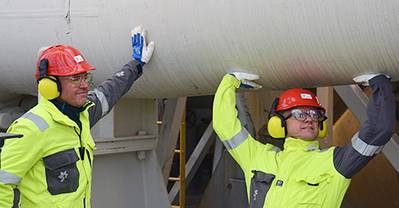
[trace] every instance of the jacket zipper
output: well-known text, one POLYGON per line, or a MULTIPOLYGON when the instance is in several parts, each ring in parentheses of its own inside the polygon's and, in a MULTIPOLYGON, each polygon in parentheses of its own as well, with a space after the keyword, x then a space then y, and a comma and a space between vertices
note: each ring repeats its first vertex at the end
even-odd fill
POLYGON ((88 150, 84 147, 83 148, 81 134, 81 129, 79 132, 75 126, 74 129, 76 133, 79 137, 80 146, 79 149, 79 153, 82 160, 84 160, 84 156, 86 152, 89 162, 90 166, 92 166, 92 162, 90 154, 88 150))
POLYGON ((75 126, 74 129, 75 133, 79 136, 80 147, 79 148, 79 154, 82 161, 84 160, 85 151, 85 147, 83 147, 82 142, 81 133, 81 129, 79 132, 75 126))
MULTIPOLYGON (((79 141, 80 145, 79 149, 79 153, 82 161, 84 160, 85 150, 88 151, 85 148, 84 146, 83 148, 81 134, 81 129, 78 130, 80 130, 79 132, 75 126, 74 129, 75 133, 79 136, 79 141)), ((86 208, 85 198, 86 199, 85 197, 83 200, 83 207, 86 208)), ((88 156, 90 167, 91 165, 91 159, 89 153, 88 156)))

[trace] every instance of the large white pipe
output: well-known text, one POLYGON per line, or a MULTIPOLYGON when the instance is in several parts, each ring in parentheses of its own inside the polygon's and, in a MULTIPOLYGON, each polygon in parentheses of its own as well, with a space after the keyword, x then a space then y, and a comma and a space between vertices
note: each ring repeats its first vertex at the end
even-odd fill
POLYGON ((352 83, 351 78, 358 74, 375 70, 391 74, 395 80, 399 80, 399 1, 395 0, 376 1, 370 0, 256 0, 249 1, 237 0, 147 0, 143 1, 133 0, 34 0, 0 0, 0 99, 15 94, 36 94, 33 74, 37 50, 42 46, 58 43, 70 44, 80 49, 92 65, 98 68, 95 74, 97 80, 102 81, 130 59, 130 29, 141 23, 149 32, 149 39, 156 41, 156 49, 152 61, 146 66, 144 74, 127 96, 140 98, 167 97, 213 94, 223 74, 232 69, 246 70, 261 75, 259 82, 267 89, 279 89, 291 87, 307 87, 346 84, 352 83))

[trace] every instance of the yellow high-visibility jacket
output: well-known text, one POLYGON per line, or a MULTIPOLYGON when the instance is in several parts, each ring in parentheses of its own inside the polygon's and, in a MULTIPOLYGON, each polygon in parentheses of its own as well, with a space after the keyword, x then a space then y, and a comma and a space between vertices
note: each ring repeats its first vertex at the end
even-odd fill
POLYGON ((142 65, 133 59, 121 69, 88 94, 88 101, 84 106, 84 110, 78 114, 81 127, 58 109, 52 102, 42 98, 38 104, 18 119, 9 127, 8 132, 13 133, 23 134, 22 138, 5 140, 0 159, 0 208, 12 208, 14 196, 13 188, 18 188, 20 192, 20 208, 90 208, 90 200, 92 177, 93 153, 95 149, 95 144, 90 132, 90 128, 110 111, 115 104, 130 88, 136 79, 142 75, 142 65))
POLYGON ((95 144, 90 134, 90 127, 87 109, 93 104, 88 104, 85 111, 81 112, 80 119, 82 126, 81 130, 77 124, 62 113, 52 103, 45 99, 41 99, 38 105, 33 108, 12 124, 8 132, 17 132, 24 135, 21 139, 6 140, 1 156, 1 174, 9 176, 4 185, 0 182, 0 207, 12 207, 13 198, 14 198, 12 189, 17 186, 21 193, 21 207, 41 207, 45 208, 49 207, 90 207, 91 178, 93 155, 95 144))
MULTIPOLYGON (((240 81, 231 75, 226 75, 221 82, 215 95, 213 110, 213 126, 217 134, 229 152, 242 169, 245 177, 247 191, 250 207, 262 208, 289 208, 310 207, 339 208, 350 182, 350 177, 357 172, 377 153, 381 150, 382 145, 371 145, 368 140, 361 139, 356 135, 352 140, 352 144, 340 148, 334 147, 324 150, 320 150, 318 141, 307 141, 296 138, 286 138, 283 151, 270 144, 262 144, 254 139, 241 124, 237 117, 238 113, 235 107, 236 103, 235 89, 240 87, 240 81)), ((384 134, 380 134, 381 138, 372 137, 382 143, 388 141, 393 132, 392 125, 389 125, 385 132, 381 130, 384 134), (386 140, 381 142, 382 138, 386 140)), ((395 110, 392 106, 393 100, 389 97, 389 93, 385 93, 389 98, 387 103, 389 111, 395 110)), ((394 118, 389 117, 389 122, 395 124, 394 118)))

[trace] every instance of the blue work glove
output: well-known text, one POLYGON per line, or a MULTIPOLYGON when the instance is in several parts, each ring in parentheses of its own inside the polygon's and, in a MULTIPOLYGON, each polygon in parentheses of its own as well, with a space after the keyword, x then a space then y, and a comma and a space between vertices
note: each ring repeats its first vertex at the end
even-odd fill
POLYGON ((239 80, 241 84, 240 83, 240 88, 253 89, 257 89, 262 88, 262 86, 254 82, 252 82, 252 80, 256 80, 260 78, 259 77, 258 75, 244 72, 230 72, 229 74, 233 75, 235 78, 239 80))
POLYGON ((138 61, 143 65, 149 62, 152 56, 154 49, 154 42, 150 42, 147 46, 146 41, 146 30, 140 26, 136 26, 131 32, 131 36, 132 44, 133 51, 132 58, 138 61))

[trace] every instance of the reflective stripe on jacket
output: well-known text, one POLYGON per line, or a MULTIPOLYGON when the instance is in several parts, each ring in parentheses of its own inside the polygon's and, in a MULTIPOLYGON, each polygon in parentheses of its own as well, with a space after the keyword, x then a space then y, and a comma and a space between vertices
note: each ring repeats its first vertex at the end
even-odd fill
POLYGON ((237 115, 235 90, 239 87, 240 83, 236 78, 230 75, 226 75, 220 84, 215 95, 213 110, 213 126, 217 134, 232 156, 240 166, 244 172, 247 190, 248 198, 251 203, 249 207, 280 208, 289 208, 308 207, 339 208, 351 180, 346 178, 337 171, 334 166, 333 157, 334 147, 324 151, 319 150, 318 141, 306 141, 299 139, 287 138, 285 142, 283 151, 278 151, 270 144, 265 145, 255 140, 241 125, 237 115))

